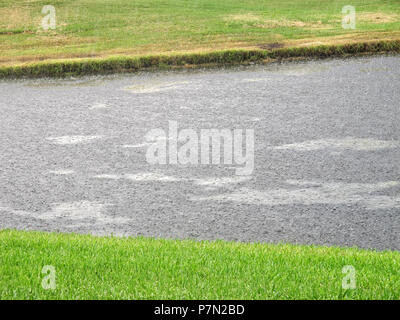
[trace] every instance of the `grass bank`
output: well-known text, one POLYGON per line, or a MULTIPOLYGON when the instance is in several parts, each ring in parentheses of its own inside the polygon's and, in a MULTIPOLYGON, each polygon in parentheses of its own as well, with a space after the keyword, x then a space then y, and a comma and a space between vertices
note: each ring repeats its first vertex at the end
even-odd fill
POLYGON ((134 0, 57 0, 52 2, 56 15, 56 29, 43 30, 40 23, 46 14, 42 14, 42 7, 50 3, 40 0, 5 0, 0 3, 0 77, 78 75, 83 74, 133 71, 149 67, 154 68, 193 65, 238 63, 290 57, 323 57, 329 54, 339 55, 372 52, 398 52, 398 42, 400 38, 400 2, 396 0, 353 0, 351 4, 356 9, 356 29, 342 29, 342 8, 350 3, 346 0, 280 0, 217 0, 134 0))
POLYGON ((185 68, 207 66, 213 66, 252 63, 262 63, 283 60, 316 58, 343 57, 363 54, 384 53, 400 53, 400 41, 382 41, 378 42, 359 43, 342 45, 288 48, 273 50, 229 50, 206 53, 198 53, 174 55, 145 56, 141 57, 130 57, 124 56, 99 59, 79 59, 61 60, 53 62, 34 63, 26 65, 9 67, 0 67, 0 78, 41 77, 57 77, 115 73, 137 72, 143 70, 156 69, 185 68))
POLYGON ((55 234, 2 230, 0 234, 0 299, 272 299, 400 299, 400 252, 379 252, 348 248, 285 245, 251 244, 228 242, 209 242, 162 240, 139 238, 117 238, 67 234, 55 234), (356 289, 342 289, 342 281, 346 275, 341 272, 345 265, 352 265, 355 269, 356 289), (54 266, 56 289, 44 290, 41 283, 46 275, 42 274, 43 266, 54 266))

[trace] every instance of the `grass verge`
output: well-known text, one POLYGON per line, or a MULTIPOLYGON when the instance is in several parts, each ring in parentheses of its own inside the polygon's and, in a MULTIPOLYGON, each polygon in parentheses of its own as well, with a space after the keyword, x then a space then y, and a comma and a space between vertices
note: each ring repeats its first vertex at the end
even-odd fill
POLYGON ((218 241, 214 242, 163 240, 140 238, 97 237, 86 235, 63 234, 2 230, 0 234, 0 299, 400 299, 400 252, 380 252, 348 248, 287 245, 251 244, 218 241), (356 271, 356 289, 344 290, 341 285, 345 275, 341 272, 345 265, 352 265, 356 271), (42 274, 43 266, 54 266, 56 273, 56 290, 44 290, 41 284, 46 274, 42 274))
POLYGON ((298 47, 270 50, 228 50, 205 53, 197 53, 174 55, 162 55, 138 57, 125 57, 123 56, 100 59, 74 59, 7 67, 0 67, 0 78, 41 77, 58 77, 116 73, 135 72, 143 70, 156 69, 164 69, 207 66, 216 66, 236 64, 271 62, 281 60, 338 57, 352 56, 363 54, 390 53, 400 53, 400 40, 394 40, 392 41, 385 41, 358 43, 339 45, 308 47, 298 47))
POLYGON ((279 0, 194 0, 56 0, 49 3, 42 0, 2 0, 0 4, 0 77, 32 77, 77 75, 120 72, 131 72, 148 68, 169 68, 173 67, 243 63, 254 61, 260 62, 290 57, 323 57, 335 55, 399 51, 396 40, 400 42, 400 2, 396 0, 353 0, 351 4, 355 11, 355 29, 344 29, 341 21, 347 21, 345 8, 349 4, 347 0, 279 0), (55 29, 43 28, 47 21, 44 5, 53 5, 55 29))

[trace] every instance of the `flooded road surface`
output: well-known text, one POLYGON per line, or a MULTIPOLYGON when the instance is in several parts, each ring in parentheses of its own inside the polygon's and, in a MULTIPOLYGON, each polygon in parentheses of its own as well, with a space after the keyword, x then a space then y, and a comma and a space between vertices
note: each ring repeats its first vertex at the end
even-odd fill
POLYGON ((165 73, 145 73, 135 75, 56 80, 28 80, 0 82, 0 228, 15 228, 20 229, 175 238, 216 239, 352 246, 400 250, 400 56, 386 56, 353 59, 243 67, 236 69, 165 73), (220 164, 207 164, 201 153, 196 154, 194 146, 201 146, 201 132, 205 129, 217 129, 234 138, 234 130, 243 129, 242 150, 233 139, 233 151, 228 148, 226 160, 223 139, 220 164), (238 162, 238 150, 248 157, 248 169, 245 175, 237 175, 245 162, 238 162), (176 125, 179 135, 191 137, 177 142, 172 132, 176 125), (254 129, 254 151, 249 139, 254 129), (152 158, 148 156, 156 146, 160 147, 152 158), (189 148, 181 149, 190 140, 189 148), (229 162, 229 151, 234 159, 229 162))

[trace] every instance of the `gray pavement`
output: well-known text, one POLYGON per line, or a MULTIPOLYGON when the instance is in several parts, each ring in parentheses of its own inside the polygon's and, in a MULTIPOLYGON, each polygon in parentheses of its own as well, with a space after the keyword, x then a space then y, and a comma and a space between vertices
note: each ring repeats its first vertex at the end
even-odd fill
POLYGON ((167 72, 57 80, 0 81, 0 228, 14 228, 18 229, 175 238, 220 239, 259 242, 283 242, 400 250, 400 56, 380 56, 375 57, 279 64, 211 70, 167 72), (151 164, 145 159, 150 143, 144 138, 150 130, 158 128, 168 131, 169 121, 176 121, 180 129, 253 129, 255 134, 254 169, 250 176, 237 176, 232 164, 213 165, 151 164))

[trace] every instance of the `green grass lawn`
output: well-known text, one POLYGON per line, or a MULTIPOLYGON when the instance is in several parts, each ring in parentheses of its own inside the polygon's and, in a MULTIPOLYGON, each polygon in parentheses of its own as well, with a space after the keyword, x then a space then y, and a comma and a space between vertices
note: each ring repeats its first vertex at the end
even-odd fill
POLYGON ((312 46, 320 44, 340 44, 357 41, 400 39, 400 1, 396 0, 348 0, 156 0, 51 0, 1 0, 0 5, 0 66, 9 66, 45 60, 87 57, 106 57, 118 55, 141 56, 145 55, 196 52, 205 52, 227 49, 242 49, 267 48, 271 44, 277 44, 284 47, 301 46, 312 46), (57 28, 46 32, 40 28, 41 20, 45 15, 41 13, 42 6, 51 4, 56 8, 57 28), (351 4, 356 8, 357 26, 356 30, 345 30, 341 27, 342 7, 351 4))
POLYGON ((0 299, 7 299, 400 299, 400 252, 379 252, 348 248, 285 245, 251 244, 228 242, 209 242, 162 240, 139 238, 119 238, 2 230, 0 234, 0 299), (54 266, 56 273, 56 290, 46 290, 42 288, 42 268, 47 265, 54 266), (342 289, 342 268, 346 265, 352 265, 356 271, 356 289, 342 289))

